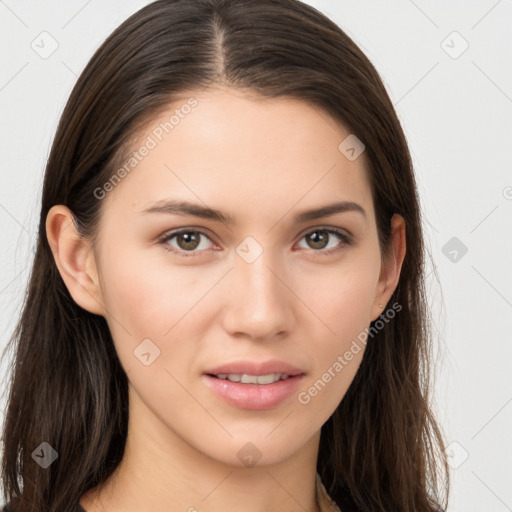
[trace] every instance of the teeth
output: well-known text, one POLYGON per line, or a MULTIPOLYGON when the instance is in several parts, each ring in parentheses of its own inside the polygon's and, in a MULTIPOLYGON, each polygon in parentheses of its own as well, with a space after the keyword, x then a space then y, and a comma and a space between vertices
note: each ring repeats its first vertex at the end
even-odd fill
POLYGON ((217 374, 217 378, 225 380, 229 380, 233 382, 240 382, 246 384, 270 384, 287 378, 290 376, 287 374, 271 374, 258 376, 243 374, 217 374))

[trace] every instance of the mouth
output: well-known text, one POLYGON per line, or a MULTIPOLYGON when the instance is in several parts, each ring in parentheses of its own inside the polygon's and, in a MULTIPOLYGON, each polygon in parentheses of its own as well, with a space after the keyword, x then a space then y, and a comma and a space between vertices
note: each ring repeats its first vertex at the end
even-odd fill
POLYGON ((244 384, 250 384, 267 385, 272 384, 281 380, 285 380, 291 377, 290 375, 278 373, 278 374, 257 375, 239 374, 207 374, 210 376, 222 380, 228 380, 232 382, 238 382, 244 384))
POLYGON ((292 396, 305 376, 305 372, 295 367, 280 361, 270 361, 259 363, 245 361, 227 364, 205 372, 201 377, 208 388, 230 405, 240 409, 253 410, 265 410, 275 408, 292 396))

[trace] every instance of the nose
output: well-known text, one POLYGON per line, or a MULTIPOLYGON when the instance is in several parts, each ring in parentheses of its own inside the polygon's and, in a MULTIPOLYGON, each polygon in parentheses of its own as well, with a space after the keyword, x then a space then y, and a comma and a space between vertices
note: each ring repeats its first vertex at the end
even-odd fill
POLYGON ((290 331, 293 320, 292 302, 293 294, 287 286, 286 277, 270 256, 271 250, 265 250, 256 260, 249 263, 242 258, 237 257, 233 268, 229 275, 226 285, 228 289, 223 319, 224 329, 231 335, 237 337, 246 337, 261 341, 272 338, 290 331))

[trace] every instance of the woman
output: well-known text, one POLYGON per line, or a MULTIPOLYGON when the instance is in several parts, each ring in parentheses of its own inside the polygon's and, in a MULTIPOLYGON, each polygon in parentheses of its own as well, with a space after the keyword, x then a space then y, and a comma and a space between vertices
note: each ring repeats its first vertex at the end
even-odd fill
POLYGON ((442 436, 428 404, 430 336, 423 278, 424 251, 419 205, 409 150, 393 107, 375 68, 342 30, 315 9, 295 0, 158 0, 128 18, 99 48, 81 75, 63 112, 46 168, 37 248, 24 309, 12 340, 16 355, 4 430, 3 484, 8 511, 214 511, 243 509, 247 511, 444 511, 449 479, 442 436))

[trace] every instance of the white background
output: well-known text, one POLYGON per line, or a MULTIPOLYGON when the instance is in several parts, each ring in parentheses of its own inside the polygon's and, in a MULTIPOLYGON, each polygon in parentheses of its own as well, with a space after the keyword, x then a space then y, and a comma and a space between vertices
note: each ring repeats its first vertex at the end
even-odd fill
MULTIPOLYGON (((453 469, 450 512, 512 511, 512 338, 509 325, 512 318, 512 64, 512 0, 453 1, 399 0, 388 2, 352 0, 312 0, 308 2, 329 16, 355 40, 380 72, 403 125, 413 157, 422 201, 425 230, 433 261, 428 279, 435 322, 436 350, 441 360, 436 367, 436 410, 447 439, 453 469), (457 246, 443 246, 455 236, 457 246), (462 256, 461 243, 468 249, 462 256)), ((101 42, 132 13, 149 2, 130 0, 69 0, 37 2, 26 0, 0 0, 0 225, 2 241, 0 255, 0 350, 6 345, 19 313, 36 239, 43 171, 59 116, 80 72, 101 42), (30 47, 45 30, 58 42, 58 49, 45 60, 30 47)), ((5 361, 1 371, 3 393, 8 375, 5 361)), ((5 398, 0 407, 4 415, 5 398)))

